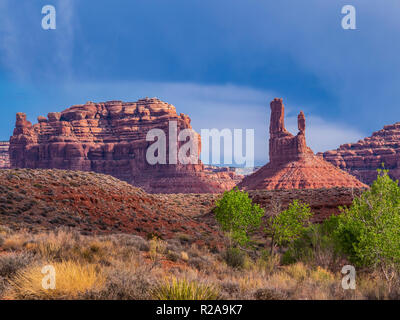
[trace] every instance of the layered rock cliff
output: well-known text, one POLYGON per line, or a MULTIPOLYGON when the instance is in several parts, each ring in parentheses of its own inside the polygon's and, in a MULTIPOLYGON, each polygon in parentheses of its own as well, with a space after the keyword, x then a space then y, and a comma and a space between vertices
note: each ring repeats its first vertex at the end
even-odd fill
POLYGON ((370 184, 376 179, 377 173, 377 169, 382 168, 382 163, 386 169, 388 169, 391 177, 395 179, 400 179, 400 122, 392 125, 387 125, 382 129, 373 133, 370 137, 365 138, 355 143, 341 145, 338 149, 317 154, 334 165, 346 171, 365 183, 370 184))
MULTIPOLYGON (((16 114, 16 124, 13 135, 10 139, 10 151, 11 167, 16 168, 48 168, 90 171, 108 174, 153 193, 212 193, 219 192, 232 188, 235 184, 231 173, 213 173, 205 172, 203 164, 199 160, 194 164, 170 163, 167 159, 167 164, 149 164, 146 158, 146 151, 153 142, 146 141, 146 135, 150 129, 161 129, 166 135, 166 151, 168 160, 170 141, 169 122, 176 122, 177 134, 183 129, 191 129, 190 118, 183 114, 178 115, 174 106, 154 98, 147 98, 134 102, 113 101, 102 103, 87 102, 86 104, 73 106, 61 112, 50 112, 47 117, 38 116, 38 123, 33 125, 26 119, 26 115, 22 113, 16 114)), ((200 141, 199 135, 195 133, 196 138, 200 141)), ((178 147, 185 142, 178 142, 178 147)))
POLYGON ((365 185, 352 176, 330 164, 314 154, 312 150, 306 145, 305 132, 306 127, 304 114, 302 111, 298 116, 298 134, 294 136, 285 129, 284 120, 284 107, 282 99, 274 99, 270 105, 271 109, 270 128, 269 151, 270 162, 251 175, 244 178, 238 185, 239 188, 247 190, 299 189, 311 189, 341 187, 354 187, 359 188, 366 187, 365 185))

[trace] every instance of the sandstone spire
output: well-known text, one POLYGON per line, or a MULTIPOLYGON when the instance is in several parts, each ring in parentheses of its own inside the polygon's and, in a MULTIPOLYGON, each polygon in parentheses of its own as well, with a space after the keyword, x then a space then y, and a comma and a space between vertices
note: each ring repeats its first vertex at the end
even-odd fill
POLYGON ((352 176, 314 155, 313 151, 306 145, 305 129, 306 127, 305 116, 302 110, 298 116, 298 134, 295 136, 287 131, 284 124, 284 107, 282 99, 275 98, 270 104, 271 110, 269 149, 270 162, 253 174, 245 178, 242 182, 238 184, 239 188, 248 190, 269 189, 308 189, 339 187, 366 187, 365 185, 352 176))
POLYGON ((298 127, 299 133, 304 134, 305 134, 306 123, 305 122, 305 116, 303 112, 304 111, 301 111, 298 116, 298 127))
POLYGON ((281 99, 276 98, 270 103, 271 111, 270 130, 270 134, 271 136, 275 136, 288 133, 285 128, 284 121, 284 109, 283 100, 281 99))
POLYGON ((270 128, 269 153, 270 162, 275 163, 284 163, 297 160, 308 155, 314 155, 311 149, 307 147, 305 139, 305 117, 302 111, 298 116, 298 124, 299 132, 295 137, 287 131, 284 125, 284 106, 282 100, 275 98, 270 105, 271 109, 270 128))

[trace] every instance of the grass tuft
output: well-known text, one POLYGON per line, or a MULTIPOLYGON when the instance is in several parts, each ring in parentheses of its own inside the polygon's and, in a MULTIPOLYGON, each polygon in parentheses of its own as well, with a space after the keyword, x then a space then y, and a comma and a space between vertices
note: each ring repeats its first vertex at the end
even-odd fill
POLYGON ((191 281, 185 278, 179 279, 173 278, 170 280, 166 279, 155 289, 153 295, 155 300, 214 300, 218 299, 219 295, 219 290, 214 286, 209 284, 201 283, 193 280, 191 281))
POLYGON ((37 265, 23 269, 16 274, 10 281, 11 290, 8 294, 7 298, 12 299, 32 299, 36 300, 69 299, 77 299, 82 295, 90 291, 97 291, 102 289, 105 283, 105 277, 97 271, 96 266, 92 265, 83 265, 79 263, 71 261, 62 261, 64 262, 47 263, 55 268, 55 289, 43 289, 42 282, 45 276, 41 271, 44 265, 37 265))

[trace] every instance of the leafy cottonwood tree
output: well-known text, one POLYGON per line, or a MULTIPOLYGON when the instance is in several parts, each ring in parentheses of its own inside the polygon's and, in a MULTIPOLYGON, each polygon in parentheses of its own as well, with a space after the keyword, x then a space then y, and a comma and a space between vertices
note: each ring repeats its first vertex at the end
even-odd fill
POLYGON ((359 197, 354 199, 351 207, 344 209, 338 220, 338 225, 334 235, 336 241, 339 245, 343 252, 348 254, 351 261, 357 265, 361 266, 376 267, 381 268, 387 280, 394 276, 393 270, 399 271, 400 267, 400 188, 397 181, 393 181, 388 174, 388 170, 378 170, 378 177, 373 183, 370 189, 365 192, 359 197))
POLYGON ((280 246, 287 243, 290 243, 297 239, 302 235, 306 228, 312 213, 308 205, 300 202, 298 200, 294 200, 287 209, 275 216, 270 217, 267 222, 267 225, 265 230, 267 235, 271 236, 271 254, 272 254, 276 245, 280 246))
POLYGON ((261 219, 264 214, 264 210, 257 204, 253 204, 251 199, 249 197, 247 192, 241 191, 237 188, 232 189, 234 190, 226 191, 221 199, 217 201, 215 211, 216 219, 224 232, 226 232, 230 242, 230 247, 233 243, 235 244, 243 246, 248 244, 250 239, 249 235, 261 225, 261 219))

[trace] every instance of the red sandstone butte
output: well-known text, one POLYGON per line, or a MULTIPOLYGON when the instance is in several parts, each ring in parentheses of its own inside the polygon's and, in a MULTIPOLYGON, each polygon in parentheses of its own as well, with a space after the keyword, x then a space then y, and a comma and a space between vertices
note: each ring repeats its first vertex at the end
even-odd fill
MULTIPOLYGON (((235 184, 232 172, 209 173, 204 170, 204 166, 200 161, 196 164, 162 164, 150 165, 146 159, 146 150, 152 142, 146 141, 146 134, 150 129, 157 128, 164 131, 168 142, 169 121, 176 121, 178 131, 185 129, 191 129, 190 118, 186 115, 176 113, 175 107, 156 98, 148 98, 132 102, 113 101, 102 103, 87 102, 83 105, 75 105, 61 112, 50 112, 47 117, 38 117, 38 123, 33 125, 26 119, 26 115, 22 113, 16 113, 16 124, 13 135, 10 139, 10 159, 12 168, 66 169, 71 170, 92 171, 111 175, 152 193, 217 193, 232 188, 235 184)), ((167 143, 167 160, 169 151, 167 143)))
POLYGON ((341 145, 338 149, 317 154, 324 158, 325 160, 355 176, 360 180, 367 184, 371 184, 377 177, 377 169, 382 168, 382 162, 387 170, 389 168, 389 175, 396 180, 400 179, 400 122, 394 124, 384 126, 384 128, 375 132, 369 137, 364 138, 356 143, 341 145))
POLYGON ((362 188, 367 186, 354 177, 332 165, 314 154, 312 150, 307 146, 305 136, 305 117, 302 111, 298 116, 298 133, 295 137, 285 129, 284 120, 284 106, 282 100, 276 98, 270 103, 271 111, 269 149, 269 154, 270 162, 251 175, 244 178, 238 185, 239 189, 250 190, 300 189, 314 189, 339 187, 362 188))

